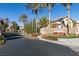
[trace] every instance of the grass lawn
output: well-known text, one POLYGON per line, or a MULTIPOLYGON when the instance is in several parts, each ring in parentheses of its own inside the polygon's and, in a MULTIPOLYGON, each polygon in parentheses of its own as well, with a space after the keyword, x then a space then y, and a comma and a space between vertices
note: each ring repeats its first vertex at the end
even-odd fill
POLYGON ((79 35, 71 34, 67 35, 63 36, 65 35, 59 36, 59 38, 79 38, 79 35))

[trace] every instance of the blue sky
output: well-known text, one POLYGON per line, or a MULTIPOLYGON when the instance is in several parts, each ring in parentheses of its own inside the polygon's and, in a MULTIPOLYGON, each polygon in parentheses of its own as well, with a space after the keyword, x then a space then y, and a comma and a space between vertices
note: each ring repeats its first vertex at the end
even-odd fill
MULTIPOLYGON (((10 21, 15 21, 19 24, 20 24, 22 23, 17 20, 19 20, 19 16, 23 14, 26 14, 28 16, 28 20, 31 21, 34 17, 34 15, 31 10, 27 10, 25 7, 26 4, 24 3, 3 3, 1 4, 0 2, 0 18, 9 18, 10 21)), ((61 17, 67 16, 67 9, 65 8, 60 4, 56 4, 54 7, 53 9, 52 7, 52 14, 51 19, 54 20, 55 20, 61 17)), ((72 19, 77 19, 78 21, 79 17, 79 4, 75 4, 77 3, 71 5, 71 10, 70 15, 72 19)), ((45 11, 41 10, 43 11, 38 13, 38 18, 41 18, 43 16, 48 16, 48 9, 44 10, 45 11)))

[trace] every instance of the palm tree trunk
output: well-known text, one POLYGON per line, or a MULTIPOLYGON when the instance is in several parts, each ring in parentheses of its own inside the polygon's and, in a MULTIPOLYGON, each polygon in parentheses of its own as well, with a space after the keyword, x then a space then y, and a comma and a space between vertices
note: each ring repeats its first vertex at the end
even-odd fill
POLYGON ((33 33, 33 19, 32 22, 32 32, 30 33, 33 33))
MULTIPOLYGON (((70 4, 68 4, 67 6, 68 10, 67 8, 68 12, 68 20, 70 20, 70 4)), ((69 34, 69 24, 67 27, 67 34, 69 34)))
POLYGON ((49 35, 51 35, 51 27, 50 23, 51 17, 51 5, 50 4, 48 5, 49 11, 49 35))
POLYGON ((37 33, 37 13, 36 16, 36 29, 35 27, 36 31, 36 35, 37 33))
POLYGON ((24 22, 23 21, 24 25, 24 36, 26 33, 26 23, 24 22))
POLYGON ((68 13, 68 19, 70 19, 70 4, 67 5, 68 13))
POLYGON ((24 24, 24 36, 25 34, 25 22, 24 24))

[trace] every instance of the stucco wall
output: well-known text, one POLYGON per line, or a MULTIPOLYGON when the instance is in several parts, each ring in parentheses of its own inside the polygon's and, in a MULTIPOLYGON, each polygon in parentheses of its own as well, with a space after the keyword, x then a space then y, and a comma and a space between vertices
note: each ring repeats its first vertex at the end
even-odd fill
MULTIPOLYGON (((59 28, 61 29, 57 28, 51 28, 51 34, 56 33, 54 32, 59 32, 57 33, 61 32, 67 34, 67 28, 59 28)), ((79 27, 73 27, 69 28, 69 33, 74 34, 79 34, 79 27)), ((40 33, 41 31, 41 34, 49 34, 49 29, 44 29, 46 28, 42 29, 41 29, 40 33)))

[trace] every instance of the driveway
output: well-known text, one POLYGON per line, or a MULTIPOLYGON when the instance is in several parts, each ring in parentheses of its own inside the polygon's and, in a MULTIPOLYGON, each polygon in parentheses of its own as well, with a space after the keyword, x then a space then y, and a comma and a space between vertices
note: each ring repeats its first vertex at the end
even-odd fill
POLYGON ((0 46, 0 56, 76 56, 77 54, 72 50, 68 47, 66 46, 54 43, 52 43, 40 40, 36 39, 32 39, 26 38, 20 35, 16 34, 7 34, 6 36, 5 34, 6 41, 7 39, 6 43, 0 46))

